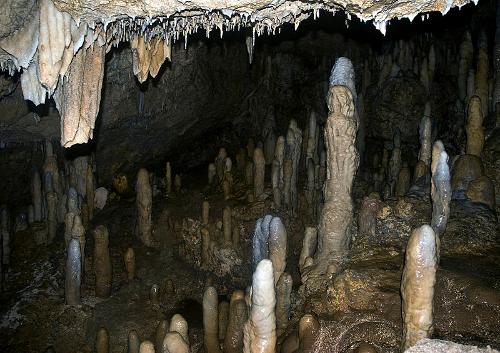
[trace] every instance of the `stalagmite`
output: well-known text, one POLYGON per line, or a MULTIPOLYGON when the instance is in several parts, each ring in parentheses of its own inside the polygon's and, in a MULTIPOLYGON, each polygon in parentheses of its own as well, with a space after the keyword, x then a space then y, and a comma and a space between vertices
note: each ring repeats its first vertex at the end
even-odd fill
POLYGON ((167 194, 170 194, 172 189, 172 172, 170 162, 168 162, 166 163, 165 172, 165 180, 166 190, 167 194))
POLYGON ((492 180, 485 175, 484 175, 472 181, 471 181, 467 189, 466 194, 467 198, 471 201, 475 203, 480 203, 487 206, 491 210, 495 210, 496 199, 495 198, 495 186, 492 180))
POLYGON ((1 283, 2 274, 1 270, 3 266, 2 265, 10 265, 10 222, 9 213, 7 209, 3 207, 0 214, 0 238, 1 242, 0 247, 0 281, 1 283))
POLYGON ((273 130, 271 128, 265 137, 264 148, 264 153, 265 157, 266 165, 268 165, 272 164, 274 157, 276 142, 276 136, 273 130))
POLYGON ((211 185, 214 183, 215 177, 217 174, 216 170, 216 166, 214 163, 210 163, 208 167, 208 184, 211 185))
POLYGON ((96 338, 96 343, 95 345, 96 353, 109 353, 109 334, 107 330, 103 327, 101 327, 98 332, 96 338))
POLYGON ((85 229, 83 226, 81 217, 79 215, 75 215, 73 221, 71 231, 71 238, 79 241, 80 247, 81 260, 82 264, 81 263, 82 274, 84 269, 85 251, 86 238, 85 237, 85 229))
POLYGON ((174 314, 176 315, 172 316, 169 328, 170 333, 171 332, 178 332, 186 343, 189 345, 188 324, 187 322, 182 315, 178 314, 174 314))
POLYGON ((306 258, 313 257, 316 250, 317 242, 317 229, 314 227, 306 227, 303 240, 301 253, 299 259, 299 268, 302 273, 304 266, 306 258))
POLYGON ((380 197, 378 193, 371 193, 364 198, 361 207, 358 218, 358 233, 361 235, 366 235, 375 236, 376 226, 376 217, 380 209, 381 205, 380 201, 380 197))
POLYGON ((81 268, 82 260, 80 250, 80 242, 76 239, 71 239, 68 246, 67 251, 66 269, 65 280, 65 301, 67 305, 79 305, 80 303, 81 268))
POLYGON ((275 282, 277 282, 285 270, 286 266, 287 254, 287 235, 286 230, 280 218, 274 216, 269 224, 268 239, 269 259, 271 260, 273 265, 275 282))
POLYGON ((159 286, 157 284, 153 284, 150 289, 149 297, 150 299, 151 304, 156 305, 158 305, 160 302, 159 286))
POLYGON ((485 139, 483 124, 483 112, 481 106, 481 100, 478 96, 474 96, 469 100, 466 128, 467 140, 466 153, 472 155, 480 157, 482 153, 485 139))
POLYGON ((292 290, 293 281, 291 275, 285 272, 283 272, 276 284, 276 331, 277 337, 281 336, 285 331, 288 324, 289 319, 290 315, 290 304, 291 306, 290 298, 292 290))
POLYGON ((209 202, 205 200, 202 204, 202 221, 203 225, 208 225, 209 221, 209 211, 210 207, 209 202))
POLYGON ((229 317, 229 304, 227 301, 223 301, 219 303, 218 311, 219 327, 218 331, 219 335, 219 339, 220 341, 224 341, 226 333, 229 317))
POLYGON ((136 198, 137 216, 137 234, 144 245, 148 247, 153 247, 155 244, 152 234, 152 219, 151 221, 152 213, 152 190, 150 184, 148 171, 143 168, 138 171, 136 189, 137 194, 136 198))
POLYGON ((157 326, 155 334, 155 348, 156 352, 162 352, 164 338, 169 330, 169 323, 165 320, 161 320, 157 326))
POLYGON ((390 161, 389 162, 389 181, 391 188, 391 194, 394 194, 395 190, 402 164, 401 159, 401 142, 400 131, 397 127, 394 133, 393 143, 394 143, 390 161))
POLYGON ((436 240, 434 232, 430 226, 425 225, 414 230, 409 239, 406 251, 405 262, 401 285, 401 294, 403 303, 402 307, 403 319, 403 350, 407 349, 417 343, 419 339, 430 337, 432 329, 433 319, 433 302, 435 278, 437 265, 436 252, 436 240))
POLYGON ((127 353, 139 353, 140 347, 140 340, 138 335, 136 331, 135 330, 131 330, 128 335, 128 348, 127 353))
POLYGON ((247 148, 247 154, 248 158, 252 159, 254 155, 255 145, 255 143, 253 139, 251 138, 248 139, 246 150, 247 148))
POLYGON ((428 59, 429 84, 432 84, 434 80, 435 73, 436 67, 436 55, 435 51, 434 46, 432 43, 429 50, 428 59))
POLYGON ((488 115, 489 99, 489 86, 488 82, 489 74, 488 44, 486 32, 482 31, 479 37, 478 49, 477 58, 477 65, 475 79, 475 93, 480 99, 482 111, 484 115, 488 115))
POLYGON ((284 158, 285 140, 283 136, 279 136, 276 142, 275 152, 274 157, 272 164, 272 177, 273 199, 276 207, 281 207, 282 203, 283 181, 283 166, 284 158))
POLYGON ((395 188, 395 194, 397 197, 401 197, 405 195, 406 194, 410 187, 411 181, 411 175, 410 170, 407 165, 403 165, 399 172, 395 188))
POLYGON ((252 186, 254 181, 254 164, 253 162, 249 162, 246 164, 245 171, 245 182, 247 186, 252 186))
POLYGON ((470 68, 467 77, 467 95, 465 99, 465 104, 469 101, 472 96, 476 94, 475 89, 475 70, 470 68))
POLYGON ((95 293, 97 297, 104 298, 108 298, 111 292, 112 270, 112 266, 109 251, 109 236, 107 228, 101 225, 95 228, 94 233, 94 261, 95 283, 95 293))
POLYGON ((155 353, 155 350, 154 345, 152 342, 145 340, 147 341, 143 341, 140 345, 139 352, 142 353, 155 353))
POLYGON ((484 174, 484 167, 482 162, 480 158, 474 155, 465 154, 460 156, 454 163, 453 165, 451 181, 452 193, 452 197, 455 199, 464 199, 465 195, 470 183, 480 177, 484 174))
POLYGON ((163 347, 161 352, 166 353, 189 353, 189 346, 178 332, 171 332, 167 333, 163 342, 163 347))
POLYGON ((216 172, 218 179, 219 183, 222 182, 224 175, 225 164, 225 160, 227 157, 227 153, 226 149, 222 147, 222 148, 219 149, 217 157, 215 158, 215 162, 216 172))
POLYGON ((238 226, 236 224, 234 227, 233 225, 232 240, 233 248, 237 250, 238 248, 239 250, 240 238, 240 230, 238 226))
POLYGON ((174 188, 176 192, 180 192, 182 187, 182 180, 180 175, 178 174, 176 174, 174 178, 174 188))
POLYGON ((313 352, 314 345, 318 337, 320 330, 320 324, 318 320, 314 315, 310 314, 306 314, 300 319, 299 324, 299 343, 300 341, 299 351, 305 353, 309 353, 313 352))
POLYGON ((283 165, 283 187, 282 191, 283 199, 283 204, 286 209, 289 210, 292 208, 292 182, 293 166, 293 162, 289 159, 285 159, 283 165))
POLYGON ((134 248, 129 247, 125 253, 124 256, 124 263, 127 275, 128 282, 134 279, 135 277, 135 266, 136 268, 135 261, 135 253, 133 249, 134 248))
POLYGON ((465 31, 464 38, 460 46, 460 57, 458 73, 458 79, 459 97, 463 102, 467 96, 467 78, 469 71, 471 67, 473 56, 473 46, 470 31, 465 31))
POLYGON ((332 263, 339 263, 344 256, 349 246, 351 238, 352 208, 351 189, 353 180, 359 163, 359 158, 355 146, 357 126, 357 117, 354 100, 356 96, 354 84, 354 69, 349 59, 341 57, 337 61, 332 71, 330 79, 330 89, 327 100, 330 113, 325 128, 325 141, 327 148, 327 177, 324 188, 324 204, 320 219, 318 231, 318 247, 315 259, 316 268, 312 272, 323 275, 332 263))
POLYGON ((100 104, 102 83, 104 74, 105 47, 100 47, 96 41, 94 44, 87 48, 81 48, 72 60, 67 73, 67 78, 63 85, 59 85, 54 95, 54 99, 58 110, 61 116, 61 145, 65 147, 70 147, 76 144, 86 143, 88 140, 93 138, 94 127, 100 104))
POLYGON ((93 170, 91 165, 89 164, 87 168, 86 177, 86 195, 89 214, 89 217, 90 221, 93 217, 94 211, 95 193, 94 184, 93 170))
POLYGON ((58 221, 57 218, 57 210, 58 198, 55 192, 51 191, 46 194, 47 210, 47 215, 48 237, 48 242, 51 243, 56 235, 58 221))
POLYGON ((34 221, 41 221, 42 219, 42 199, 41 182, 40 175, 37 169, 35 169, 33 174, 32 183, 32 201, 34 209, 34 221))
POLYGON ((224 342, 224 353, 240 353, 243 349, 243 327, 248 318, 247 306, 244 297, 244 293, 241 291, 236 291, 232 293, 229 310, 229 319, 224 342))
POLYGON ((218 330, 218 297, 216 289, 213 287, 208 287, 205 291, 203 298, 203 316, 204 338, 205 352, 210 353, 220 353, 218 330))
POLYGON ((431 159, 432 141, 432 126, 430 118, 430 105, 431 104, 427 103, 425 109, 424 116, 421 120, 419 128, 420 139, 420 143, 419 160, 423 161, 427 166, 430 166, 431 159))
POLYGON ((210 262, 210 243, 211 243, 209 230, 205 228, 200 229, 202 245, 201 254, 201 259, 202 265, 207 266, 210 262))
POLYGON ((223 224, 224 244, 227 245, 231 245, 232 243, 232 215, 231 208, 228 206, 224 208, 223 213, 223 224))
POLYGON ((293 118, 290 122, 289 127, 287 131, 285 153, 285 160, 291 160, 290 188, 290 202, 288 205, 285 201, 285 204, 294 215, 297 211, 298 205, 298 192, 297 190, 299 166, 301 150, 302 138, 302 131, 298 127, 296 122, 293 118))
POLYGON ((274 353, 276 344, 276 326, 275 307, 276 303, 275 294, 273 270, 272 261, 264 259, 258 264, 253 276, 252 285, 251 306, 249 318, 244 327, 244 353, 274 353))
POLYGON ((253 173, 253 177, 254 193, 255 199, 258 199, 260 195, 264 192, 265 183, 265 160, 263 152, 261 148, 254 148, 253 162, 254 168, 253 173))
POLYGON ((448 156, 441 141, 436 141, 433 146, 432 159, 432 174, 431 183, 432 213, 431 227, 433 228, 436 240, 436 256, 439 263, 440 256, 440 238, 444 233, 450 212, 449 204, 451 199, 451 192, 450 173, 448 165, 448 156))

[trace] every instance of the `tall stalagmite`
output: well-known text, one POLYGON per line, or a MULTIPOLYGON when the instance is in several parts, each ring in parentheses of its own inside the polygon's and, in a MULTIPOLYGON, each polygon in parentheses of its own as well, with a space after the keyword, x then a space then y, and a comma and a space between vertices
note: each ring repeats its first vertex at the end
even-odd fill
POLYGON ((208 287, 205 291, 203 298, 203 319, 205 352, 210 353, 220 353, 218 330, 218 295, 216 289, 213 287, 208 287))
POLYGON ((320 219, 318 233, 318 246, 313 273, 318 274, 325 274, 330 264, 337 264, 341 261, 349 247, 351 239, 351 228, 353 216, 352 211, 353 207, 351 195, 352 184, 359 162, 359 157, 355 146, 358 123, 355 107, 356 94, 354 76, 354 67, 349 59, 342 57, 337 60, 332 70, 329 92, 327 99, 329 114, 325 129, 325 140, 327 151, 327 177, 324 188, 324 204, 320 219))
POLYGON ((136 188, 137 226, 137 231, 139 238, 146 247, 153 247, 155 244, 152 233, 152 190, 149 179, 149 174, 147 170, 143 168, 138 171, 136 188))

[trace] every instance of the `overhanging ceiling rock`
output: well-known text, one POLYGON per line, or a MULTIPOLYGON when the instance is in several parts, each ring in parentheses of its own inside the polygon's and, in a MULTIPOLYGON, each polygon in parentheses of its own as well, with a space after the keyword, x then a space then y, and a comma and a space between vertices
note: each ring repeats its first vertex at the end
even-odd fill
POLYGON ((24 97, 38 106, 54 95, 61 118, 61 144, 65 147, 87 142, 92 137, 99 106, 104 67, 104 55, 122 42, 131 42, 134 71, 140 82, 156 75, 165 60, 170 59, 171 43, 201 29, 209 33, 215 28, 219 29, 221 37, 225 31, 248 27, 252 28, 254 37, 266 32, 272 33, 284 23, 293 23, 297 27, 301 21, 311 16, 316 18, 321 10, 332 12, 343 11, 364 21, 371 21, 384 34, 388 20, 396 18, 414 18, 419 14, 437 11, 446 14, 452 7, 461 6, 471 1, 467 0, 418 0, 414 1, 390 0, 326 0, 322 1, 270 0, 195 0, 191 1, 169 0, 41 0, 32 4, 33 0, 7 0, 0 5, 0 19, 5 23, 0 33, 0 69, 11 72, 21 71, 21 83, 24 97), (26 6, 12 6, 24 2, 31 4, 30 15, 26 17, 26 6), (20 28, 4 28, 10 25, 20 28), (18 20, 25 17, 24 23, 18 20))

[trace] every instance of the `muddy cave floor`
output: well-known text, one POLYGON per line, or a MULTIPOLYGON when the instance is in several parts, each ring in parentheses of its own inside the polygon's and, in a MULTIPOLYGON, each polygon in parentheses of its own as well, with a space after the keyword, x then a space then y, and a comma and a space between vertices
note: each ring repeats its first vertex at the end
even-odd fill
MULTIPOLYGON (((301 248, 304 227, 315 223, 308 212, 299 212, 299 217, 291 217, 273 207, 270 195, 266 200, 249 203, 244 199, 245 188, 241 187, 232 200, 224 201, 221 191, 208 190, 201 177, 185 178, 182 191, 165 196, 163 191, 153 199, 154 236, 160 243, 159 249, 147 249, 134 237, 135 201, 133 194, 112 198, 102 211, 97 211, 87 230, 87 236, 81 306, 73 307, 64 305, 64 272, 65 254, 62 224, 54 242, 47 246, 35 246, 31 228, 14 235, 10 267, 3 285, 0 302, 0 352, 44 352, 50 346, 57 352, 93 352, 97 330, 104 325, 110 334, 110 352, 126 352, 128 331, 136 329, 141 340, 153 339, 158 322, 179 312, 188 322, 192 353, 203 350, 202 295, 207 282, 212 282, 217 289, 221 300, 227 300, 234 289, 243 289, 251 283, 251 240, 256 219, 268 214, 281 216, 288 233, 288 257, 287 270, 293 275, 292 316, 287 333, 294 329, 301 314, 315 312, 328 332, 325 344, 331 352, 349 352, 360 342, 372 343, 381 352, 399 352, 402 325, 401 316, 400 282, 406 243, 412 229, 430 221, 431 207, 429 199, 409 197, 385 201, 377 218, 375 236, 355 234, 349 258, 338 276, 327 280, 319 289, 301 287, 297 264, 301 248), (210 222, 213 226, 222 219, 222 210, 228 203, 233 209, 233 225, 238 224, 241 230, 240 253, 244 263, 232 274, 221 278, 192 264, 184 247, 183 235, 200 222, 202 202, 205 198, 210 202, 210 222), (101 223, 109 228, 113 273, 111 298, 101 299, 95 297, 92 267, 93 240, 91 230, 101 223), (122 255, 130 245, 135 249, 137 275, 135 280, 127 282, 122 255), (148 298, 152 284, 160 285, 160 305, 152 304, 148 298)), ((480 206, 453 200, 448 225, 441 244, 441 261, 437 276, 434 304, 434 337, 467 344, 500 348, 500 233, 496 215, 480 206)), ((366 184, 357 180, 353 191, 356 221, 366 184)), ((301 201, 301 210, 308 209, 301 201)))

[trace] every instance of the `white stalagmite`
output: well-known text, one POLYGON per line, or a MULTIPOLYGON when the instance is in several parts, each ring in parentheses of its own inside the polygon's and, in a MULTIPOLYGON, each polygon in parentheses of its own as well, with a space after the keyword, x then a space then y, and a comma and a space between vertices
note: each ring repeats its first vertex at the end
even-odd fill
POLYGON ((71 239, 68 246, 67 251, 66 269, 65 282, 65 300, 67 305, 80 305, 81 268, 81 261, 80 244, 77 239, 71 239))
POLYGON ((136 192, 137 222, 137 228, 138 236, 145 246, 149 247, 153 247, 155 244, 152 233, 152 190, 149 179, 149 174, 147 170, 143 168, 141 168, 138 173, 137 177, 136 192))
POLYGON ((329 114, 325 129, 325 141, 327 153, 327 179, 324 186, 324 205, 321 213, 318 231, 318 247, 315 258, 315 265, 310 274, 317 275, 325 274, 330 265, 338 264, 343 258, 349 247, 351 239, 351 226, 353 221, 351 190, 354 177, 359 164, 359 158, 356 148, 356 134, 358 125, 355 101, 356 94, 354 76, 354 67, 349 59, 341 56, 333 67, 330 79, 330 87, 327 99, 329 114))
POLYGON ((437 266, 436 251, 436 241, 434 232, 431 227, 427 225, 423 226, 414 230, 411 235, 407 246, 401 286, 403 323, 403 351, 414 345, 421 339, 430 337, 432 329, 433 319, 433 302, 435 279, 437 266))
POLYGON ((85 143, 92 138, 96 119, 99 109, 100 104, 102 83, 104 75, 105 47, 98 46, 97 41, 88 48, 82 48, 77 52, 68 69, 67 78, 64 83, 58 86, 54 96, 57 108, 61 116, 61 145, 65 147, 70 147, 76 144, 85 143))
POLYGON ((251 305, 249 318, 244 327, 244 353, 274 353, 276 348, 276 323, 275 310, 276 302, 272 261, 264 259, 258 264, 253 276, 252 284, 251 305))
POLYGON ((164 341, 163 339, 162 353, 189 353, 189 346, 187 342, 183 338, 180 333, 176 332, 168 332, 165 336, 164 341))
POLYGON ((450 210, 449 204, 451 199, 451 181, 450 172, 448 164, 448 157, 443 144, 441 141, 436 141, 433 146, 431 171, 432 171, 431 185, 432 211, 432 218, 431 225, 435 233, 436 241, 436 255, 439 260, 440 253, 440 238, 443 234, 446 228, 447 222, 449 216, 450 210))
POLYGON ((169 329, 170 332, 178 332, 186 343, 189 345, 188 327, 188 323, 187 322, 182 315, 178 314, 175 314, 171 319, 169 329))
POLYGON ((205 353, 220 353, 218 330, 218 295, 216 289, 213 287, 208 287, 205 291, 203 297, 203 317, 204 333, 204 337, 205 353))

